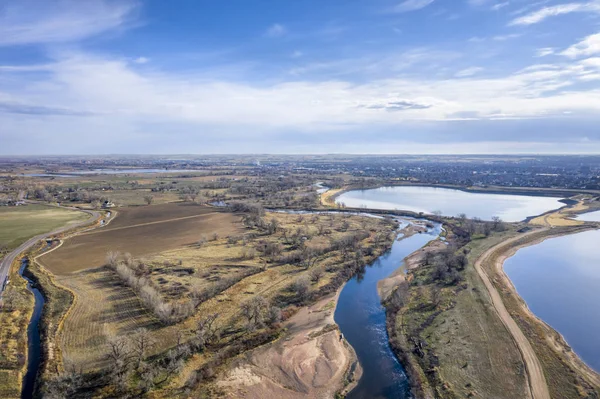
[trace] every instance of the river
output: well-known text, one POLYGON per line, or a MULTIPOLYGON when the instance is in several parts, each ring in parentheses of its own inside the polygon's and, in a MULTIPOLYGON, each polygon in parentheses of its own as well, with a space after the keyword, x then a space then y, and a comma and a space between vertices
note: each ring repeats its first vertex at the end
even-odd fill
POLYGON ((377 289, 377 283, 388 276, 401 266, 404 258, 437 237, 441 231, 441 226, 437 225, 426 233, 422 234, 417 234, 399 241, 395 241, 390 250, 380 257, 360 274, 349 281, 342 290, 335 312, 334 318, 344 336, 356 352, 359 361, 363 369, 363 374, 356 388, 350 392, 347 398, 410 398, 410 388, 404 369, 392 351, 389 344, 386 326, 386 316, 385 309, 381 304, 377 289))
POLYGON ((600 330, 600 314, 597 310, 600 303, 600 252, 596 249, 600 240, 600 231, 589 231, 571 235, 549 239, 539 244, 521 249, 504 263, 504 269, 516 288, 519 294, 526 302, 533 313, 562 334, 568 343, 579 357, 591 367, 600 373, 600 342, 598 338, 600 330))
POLYGON ((391 210, 395 209, 415 212, 432 213, 439 210, 444 216, 454 216, 463 213, 471 218, 476 217, 486 220, 491 220, 495 215, 508 222, 515 222, 559 208, 565 205, 559 198, 553 197, 480 193, 476 193, 453 189, 418 186, 396 186, 364 190, 355 190, 344 193, 337 198, 336 203, 343 203, 347 206, 357 208, 364 207, 374 209, 391 210))
POLYGON ((19 273, 27 282, 27 288, 34 296, 35 301, 34 308, 27 330, 28 341, 27 371, 24 378, 21 396, 22 399, 29 399, 33 397, 37 375, 41 361, 41 338, 39 329, 39 325, 45 300, 40 291, 35 287, 33 282, 23 274, 28 264, 28 260, 23 259, 19 273))

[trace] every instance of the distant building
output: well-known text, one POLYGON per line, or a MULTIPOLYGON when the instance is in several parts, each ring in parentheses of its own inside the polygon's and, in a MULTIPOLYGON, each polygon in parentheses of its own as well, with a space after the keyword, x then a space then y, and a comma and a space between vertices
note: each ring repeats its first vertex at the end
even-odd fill
POLYGON ((102 205, 102 208, 107 209, 112 208, 116 205, 115 204, 108 200, 106 201, 104 201, 102 205))

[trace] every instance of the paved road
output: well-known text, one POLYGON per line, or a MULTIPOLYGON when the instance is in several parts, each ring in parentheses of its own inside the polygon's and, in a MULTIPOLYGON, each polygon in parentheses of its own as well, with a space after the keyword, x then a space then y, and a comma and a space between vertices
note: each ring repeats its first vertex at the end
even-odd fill
MULTIPOLYGON (((490 295, 494 307, 501 320, 511 334, 521 353, 526 367, 531 397, 534 399, 550 399, 549 389, 544 375, 543 368, 531 344, 509 313, 506 308, 499 293, 492 284, 488 276, 483 267, 483 262, 488 262, 493 253, 501 247, 514 242, 534 233, 538 233, 542 230, 535 230, 529 233, 523 234, 502 242, 491 248, 481 255, 475 263, 475 267, 486 287, 490 295)), ((502 258, 497 262, 503 262, 502 258)), ((497 267, 496 264, 491 267, 497 267)))
POLYGON ((19 256, 21 254, 41 240, 45 239, 51 236, 56 235, 68 230, 94 223, 101 218, 101 214, 95 211, 83 210, 77 208, 67 207, 62 207, 60 208, 75 210, 87 213, 93 217, 84 221, 63 227, 56 230, 38 235, 28 240, 3 258, 0 262, 0 298, 4 291, 8 277, 10 268, 12 264, 19 256))

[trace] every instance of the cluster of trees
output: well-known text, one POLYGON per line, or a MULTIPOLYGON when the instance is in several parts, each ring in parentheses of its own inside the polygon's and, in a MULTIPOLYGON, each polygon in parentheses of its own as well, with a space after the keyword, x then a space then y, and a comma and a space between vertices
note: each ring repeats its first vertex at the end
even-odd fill
POLYGON ((456 285, 462 280, 462 276, 460 275, 460 271, 464 270, 468 263, 468 260, 464 252, 456 252, 455 248, 450 247, 444 250, 435 252, 429 251, 425 252, 424 261, 425 266, 432 266, 431 278, 438 283, 450 285, 456 285))
POLYGON ((460 223, 461 228, 465 230, 470 236, 478 235, 482 235, 488 237, 492 232, 497 231, 505 231, 505 226, 503 222, 500 217, 496 216, 493 217, 491 222, 481 220, 481 219, 476 217, 469 219, 466 214, 462 213, 456 216, 460 223))
POLYGON ((160 321, 167 324, 174 324, 187 318, 193 314, 195 309, 191 301, 172 303, 166 302, 154 285, 149 277, 151 271, 149 267, 143 263, 134 261, 130 254, 125 254, 122 258, 118 252, 108 252, 106 259, 106 263, 108 267, 115 271, 124 284, 133 289, 147 308, 151 310, 160 321))

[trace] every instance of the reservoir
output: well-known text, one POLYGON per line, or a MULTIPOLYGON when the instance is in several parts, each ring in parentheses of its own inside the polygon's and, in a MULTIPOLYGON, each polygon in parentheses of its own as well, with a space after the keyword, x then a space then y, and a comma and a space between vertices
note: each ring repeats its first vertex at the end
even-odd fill
POLYGON ((453 189, 418 186, 396 186, 372 189, 351 191, 344 193, 337 198, 336 203, 343 203, 349 207, 391 210, 395 209, 415 212, 432 213, 439 210, 444 216, 455 216, 464 212, 470 219, 475 217, 485 220, 491 220, 493 216, 498 216, 503 220, 509 222, 521 221, 531 216, 536 216, 551 210, 559 208, 565 205, 556 197, 548 197, 501 194, 475 193, 453 189))
POLYGON ((591 222, 600 222, 600 211, 596 211, 592 212, 581 214, 576 217, 577 220, 591 222))
POLYGON ((346 398, 390 398, 399 399, 410 398, 410 387, 404 369, 390 348, 386 326, 386 314, 377 291, 377 283, 388 276, 402 265, 403 259, 440 235, 441 227, 437 225, 426 233, 414 235, 400 241, 395 241, 389 251, 380 257, 371 265, 366 267, 364 271, 350 280, 343 288, 335 311, 334 318, 344 336, 353 348, 363 369, 363 374, 356 387, 349 394, 346 398))
POLYGON ((598 336, 600 329, 600 313, 597 308, 600 303, 600 253, 597 249, 600 238, 600 231, 589 231, 571 235, 549 239, 539 244, 521 249, 504 263, 504 270, 512 281, 519 294, 526 302, 533 313, 561 334, 579 357, 596 371, 600 371, 600 340, 598 336))

